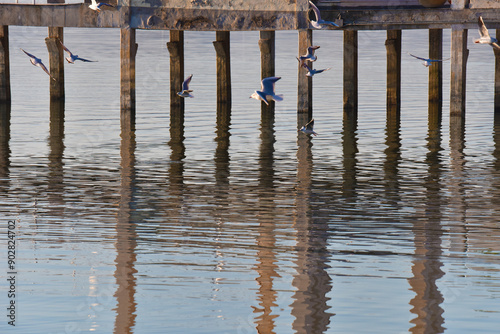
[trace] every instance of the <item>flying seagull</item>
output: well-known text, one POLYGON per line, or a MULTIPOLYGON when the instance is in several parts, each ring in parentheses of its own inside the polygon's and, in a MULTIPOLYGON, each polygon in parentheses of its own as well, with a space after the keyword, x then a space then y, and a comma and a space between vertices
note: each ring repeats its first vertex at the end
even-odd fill
POLYGON ((269 105, 269 101, 283 101, 283 95, 275 95, 275 82, 281 79, 281 77, 268 77, 261 80, 261 91, 256 91, 249 97, 255 99, 260 100, 269 105))
POLYGON ((182 91, 177 93, 180 96, 185 98, 188 97, 192 98, 195 97, 191 94, 190 93, 194 91, 189 89, 189 84, 191 80, 193 75, 191 74, 190 76, 185 79, 182 85, 182 91))
POLYGON ((340 27, 335 23, 330 21, 326 21, 321 19, 321 15, 319 10, 310 0, 309 3, 315 15, 316 19, 315 21, 310 21, 313 28, 318 29, 324 29, 328 27, 329 26, 340 27))
POLYGON ((301 63, 301 66, 305 68, 307 71, 306 76, 311 77, 312 77, 316 74, 321 73, 325 71, 329 70, 332 68, 327 68, 319 70, 313 69, 306 64, 305 62, 301 62, 299 58, 296 59, 301 63))
POLYGON ((46 67, 42 62, 40 58, 38 58, 31 54, 27 52, 21 48, 21 49, 24 53, 30 57, 30 60, 33 65, 36 66, 40 67, 43 70, 54 80, 56 80, 55 78, 51 76, 50 72, 48 71, 46 67))
POLYGON ((315 51, 315 50, 320 48, 320 46, 309 46, 307 50, 307 54, 304 55, 299 57, 300 64, 302 67, 302 65, 305 61, 309 61, 313 62, 317 60, 317 56, 314 55, 315 51))
POLYGON ((475 40, 474 42, 476 43, 483 44, 488 44, 497 49, 500 49, 500 46, 498 45, 498 41, 497 39, 490 36, 488 31, 481 16, 480 16, 478 20, 478 26, 479 30, 480 38, 475 40))
POLYGON ((104 6, 114 7, 114 6, 107 3, 102 2, 98 3, 97 4, 96 0, 90 0, 92 1, 91 5, 87 6, 91 9, 95 11, 101 11, 101 7, 104 6))
POLYGON ((301 131, 307 134, 313 134, 315 136, 318 134, 313 130, 314 124, 314 119, 312 119, 312 120, 302 127, 299 131, 301 131))
MULTIPOLYGON (((415 58, 423 61, 423 65, 427 67, 431 66, 433 62, 442 62, 443 60, 434 59, 430 59, 416 56, 412 54, 408 53, 411 56, 415 58)), ((449 60, 447 59, 446 59, 444 60, 449 60)))
POLYGON ((77 60, 79 60, 85 62, 95 62, 93 61, 81 58, 77 55, 72 54, 70 50, 65 47, 62 42, 60 42, 64 51, 66 51, 68 55, 69 56, 64 58, 68 61, 67 62, 72 64, 77 60))

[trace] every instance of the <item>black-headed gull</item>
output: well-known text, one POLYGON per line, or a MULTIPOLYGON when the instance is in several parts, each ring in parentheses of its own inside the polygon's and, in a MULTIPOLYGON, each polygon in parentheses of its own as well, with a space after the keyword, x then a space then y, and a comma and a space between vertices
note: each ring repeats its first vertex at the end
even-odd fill
POLYGON ((316 74, 321 73, 325 71, 329 70, 332 68, 327 68, 319 70, 313 69, 306 64, 305 62, 301 62, 301 61, 298 57, 297 59, 300 63, 302 67, 304 67, 307 71, 306 76, 311 77, 312 77, 316 74))
MULTIPOLYGON (((411 56, 415 58, 423 61, 423 65, 427 67, 431 66, 433 62, 442 62, 443 60, 434 59, 430 59, 416 56, 410 53, 407 53, 411 56)), ((449 59, 444 59, 447 60, 449 59)))
POLYGON ((255 99, 260 100, 269 105, 269 101, 283 101, 283 95, 275 95, 275 82, 281 79, 281 77, 268 77, 261 80, 261 91, 256 91, 249 97, 255 99))
POLYGON ((313 134, 315 136, 318 134, 313 130, 314 124, 314 119, 313 119, 301 128, 298 130, 308 134, 313 134))
POLYGON ((62 42, 60 42, 64 51, 66 51, 68 55, 69 56, 64 58, 68 61, 67 62, 72 64, 77 60, 83 61, 86 62, 94 62, 94 61, 81 58, 77 55, 72 54, 70 50, 66 48, 62 42))
POLYGON ((479 30, 480 38, 475 40, 474 42, 476 43, 483 44, 488 44, 497 49, 500 49, 500 46, 498 45, 498 41, 497 39, 490 36, 488 31, 481 16, 480 16, 478 20, 478 26, 479 30))
POLYGON ((56 80, 50 73, 46 67, 42 62, 41 59, 27 52, 21 48, 21 49, 24 53, 30 57, 30 60, 33 65, 36 66, 40 67, 43 70, 52 78, 50 79, 56 80))
POLYGON ((192 98, 195 97, 191 94, 190 93, 194 90, 190 90, 189 88, 189 84, 191 80, 193 75, 191 74, 190 76, 185 79, 182 85, 182 91, 177 93, 180 96, 185 98, 187 97, 192 98))
POLYGON ((309 3, 315 15, 316 19, 314 22, 314 20, 310 21, 311 25, 316 29, 323 29, 328 28, 328 26, 340 27, 335 23, 330 21, 326 21, 321 19, 321 15, 319 10, 310 0, 309 3))
POLYGON ((300 64, 302 67, 302 65, 305 61, 309 61, 313 62, 317 60, 317 56, 314 55, 315 51, 315 50, 320 48, 320 46, 309 46, 307 50, 307 54, 304 55, 299 57, 300 64))
POLYGON ((98 12, 101 11, 101 7, 104 6, 114 7, 114 6, 107 3, 102 2, 98 3, 97 4, 96 0, 91 0, 92 2, 88 7, 93 10, 98 12))

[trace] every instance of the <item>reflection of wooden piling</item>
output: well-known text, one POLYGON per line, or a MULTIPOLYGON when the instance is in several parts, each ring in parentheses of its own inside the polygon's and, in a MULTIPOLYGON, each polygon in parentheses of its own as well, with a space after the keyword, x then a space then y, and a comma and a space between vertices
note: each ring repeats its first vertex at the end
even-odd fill
MULTIPOLYGON (((298 100, 297 113, 307 113, 310 120, 312 117, 312 77, 308 77, 304 75, 304 69, 301 68, 299 63, 298 76, 298 100)), ((299 30, 298 34, 299 38, 298 45, 299 51, 299 55, 303 55, 307 53, 307 48, 312 45, 312 30, 308 29, 309 30, 299 30)))
POLYGON ((134 28, 125 27, 127 28, 121 28, 121 86, 120 99, 121 121, 122 127, 126 127, 131 129, 135 129, 135 110, 136 106, 135 102, 135 59, 137 50, 136 37, 136 32, 134 28))
MULTIPOLYGON (((429 121, 441 118, 442 110, 442 70, 443 66, 442 62, 434 62, 429 68, 429 78, 428 97, 429 117, 429 121)), ((443 54, 442 50, 443 34, 443 29, 429 29, 429 59, 442 59, 443 54)))
POLYGON ((170 40, 167 44, 167 48, 169 52, 170 58, 170 113, 174 112, 183 114, 185 104, 184 99, 176 94, 182 90, 182 85, 184 78, 184 31, 171 30, 170 33, 170 40))
POLYGON ((344 33, 343 75, 343 102, 344 112, 357 118, 358 104, 358 31, 350 31, 346 30, 344 33))
MULTIPOLYGON (((495 57, 495 80, 494 101, 494 110, 496 114, 500 114, 500 50, 495 48, 493 48, 495 57)), ((499 39, 500 37, 500 29, 496 29, 496 38, 499 39)))
POLYGON ((216 31, 216 41, 212 42, 216 51, 217 83, 217 104, 231 104, 231 82, 230 59, 230 31, 216 31))
POLYGON ((468 56, 467 41, 468 31, 460 26, 452 26, 451 57, 451 71, 450 94, 450 115, 465 116, 466 85, 466 64, 468 56))
POLYGON ((64 81, 64 54, 61 43, 63 40, 63 27, 48 27, 48 36, 45 40, 49 54, 49 70, 52 77, 56 80, 50 80, 50 100, 64 100, 65 96, 64 81))
POLYGON ((0 26, 0 103, 10 103, 11 99, 10 82, 10 72, 9 49, 9 43, 8 26, 0 26))
POLYGON ((401 92, 401 39, 402 37, 401 30, 388 30, 387 33, 386 47, 387 55, 387 116, 390 117, 396 116, 400 112, 401 92))
MULTIPOLYGON (((261 55, 261 79, 275 76, 275 31, 260 31, 260 37, 259 44, 261 55)), ((263 102, 261 102, 261 109, 262 113, 274 112, 275 106, 275 102, 271 101, 268 106, 263 102)))

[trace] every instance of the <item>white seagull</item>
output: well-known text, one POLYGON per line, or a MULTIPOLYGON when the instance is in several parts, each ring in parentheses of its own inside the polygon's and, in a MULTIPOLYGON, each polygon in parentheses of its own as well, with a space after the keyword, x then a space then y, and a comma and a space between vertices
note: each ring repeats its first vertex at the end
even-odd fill
POLYGON ((68 55, 69 56, 64 58, 68 61, 67 62, 72 64, 77 60, 79 60, 85 62, 94 62, 94 61, 81 58, 77 55, 72 54, 70 50, 65 47, 61 41, 60 42, 61 44, 63 49, 67 52, 68 55))
POLYGON ((46 67, 42 62, 40 58, 38 58, 31 54, 27 52, 21 48, 21 49, 24 53, 30 57, 30 60, 33 65, 36 66, 40 67, 43 70, 52 78, 50 79, 56 80, 55 78, 51 76, 50 72, 48 71, 46 67))
MULTIPOLYGON (((423 65, 427 67, 431 66, 433 62, 442 62, 443 60, 434 59, 430 59, 416 56, 412 54, 408 53, 411 56, 415 58, 423 61, 423 65)), ((449 60, 447 59, 446 59, 444 60, 449 60)))
POLYGON ((182 85, 182 91, 177 93, 180 96, 185 98, 187 97, 192 98, 195 97, 191 94, 190 93, 194 91, 189 89, 189 84, 191 80, 193 75, 191 74, 190 76, 185 79, 182 85))
POLYGON ((261 91, 256 91, 249 97, 255 99, 260 100, 269 105, 269 101, 283 101, 283 95, 275 95, 275 82, 281 79, 281 77, 268 77, 261 80, 261 91))
POLYGON ((488 44, 497 49, 500 49, 500 46, 498 45, 498 41, 497 39, 490 36, 488 31, 481 16, 480 16, 478 20, 478 26, 479 30, 480 38, 475 40, 474 42, 476 43, 483 44, 488 44))
POLYGON ((319 70, 313 69, 306 64, 305 62, 301 62, 299 58, 296 59, 301 63, 301 66, 305 68, 307 71, 306 76, 311 77, 312 77, 316 74, 321 73, 325 71, 329 70, 332 68, 327 68, 319 70))
POLYGON ((302 127, 299 131, 301 131, 307 134, 313 134, 315 136, 318 134, 313 130, 314 124, 314 119, 312 119, 312 120, 302 127))
POLYGON ((319 10, 310 0, 309 3, 315 15, 316 19, 315 21, 310 21, 313 28, 318 29, 324 29, 328 27, 329 26, 340 27, 335 23, 330 21, 326 21, 321 19, 321 15, 319 10))
POLYGON ((107 3, 102 2, 98 3, 97 4, 96 0, 90 0, 93 2, 88 7, 93 10, 96 11, 100 12, 101 11, 101 7, 104 6, 114 7, 114 6, 107 3))
POLYGON ((302 67, 302 65, 305 61, 309 61, 313 62, 317 60, 317 56, 314 55, 315 51, 315 50, 320 48, 320 46, 311 46, 307 48, 308 53, 304 55, 299 57, 300 64, 302 67))

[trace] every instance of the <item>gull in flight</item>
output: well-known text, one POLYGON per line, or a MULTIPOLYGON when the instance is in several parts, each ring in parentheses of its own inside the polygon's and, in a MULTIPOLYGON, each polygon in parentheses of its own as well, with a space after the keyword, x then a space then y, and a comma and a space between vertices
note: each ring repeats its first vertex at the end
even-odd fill
POLYGON ((307 134, 313 134, 315 136, 318 134, 313 130, 314 124, 314 119, 312 119, 312 120, 302 127, 299 131, 301 131, 307 134))
POLYGON ((497 39, 490 36, 488 31, 481 16, 480 16, 478 20, 478 26, 479 30, 480 38, 475 40, 474 42, 476 43, 483 44, 488 44, 497 49, 500 49, 500 46, 498 45, 498 41, 497 39))
POLYGON ((27 52, 21 48, 21 49, 24 53, 30 57, 30 60, 33 65, 36 66, 40 67, 43 70, 54 80, 56 80, 55 78, 51 76, 50 72, 48 71, 46 67, 42 62, 40 58, 38 58, 31 54, 27 52))
POLYGON ((188 97, 192 98, 195 97, 191 94, 190 93, 194 91, 189 89, 189 84, 191 80, 193 75, 191 74, 190 76, 185 79, 182 85, 182 91, 177 93, 180 96, 185 98, 188 97))
MULTIPOLYGON (((415 58, 423 61, 423 65, 427 67, 431 66, 433 62, 442 62, 443 60, 434 59, 430 59, 416 56, 412 54, 408 53, 411 56, 415 58)), ((449 60, 447 59, 446 59, 444 60, 449 60)))
POLYGON ((330 26, 339 27, 336 23, 329 21, 322 20, 321 17, 319 9, 310 1, 309 2, 309 3, 315 15, 316 19, 315 21, 310 21, 313 28, 318 29, 324 29, 328 27, 326 26, 330 26))
POLYGON ((68 55, 69 56, 64 58, 68 61, 67 62, 72 64, 77 60, 79 60, 85 62, 95 62, 93 61, 81 58, 77 55, 72 54, 70 50, 65 47, 62 42, 60 42, 64 51, 66 51, 68 55))
POLYGON ((261 80, 261 91, 256 91, 249 97, 255 99, 260 100, 269 105, 269 101, 283 101, 283 95, 275 95, 275 85, 276 81, 280 80, 282 77, 268 77, 261 80))
POLYGON ((320 46, 309 46, 307 50, 307 54, 304 55, 299 57, 299 60, 301 67, 303 63, 308 60, 309 61, 313 62, 317 60, 317 56, 314 55, 315 51, 315 50, 320 48, 320 46))
POLYGON ((306 76, 311 77, 312 77, 316 74, 321 73, 325 71, 329 70, 332 68, 327 68, 319 70, 313 69, 306 64, 305 62, 301 62, 301 61, 298 57, 297 59, 301 64, 301 66, 305 68, 307 71, 306 76))
POLYGON ((96 11, 100 12, 101 11, 101 7, 104 6, 114 7, 114 6, 107 3, 102 2, 98 3, 97 4, 96 0, 92 0, 92 3, 88 7, 93 10, 96 11))

